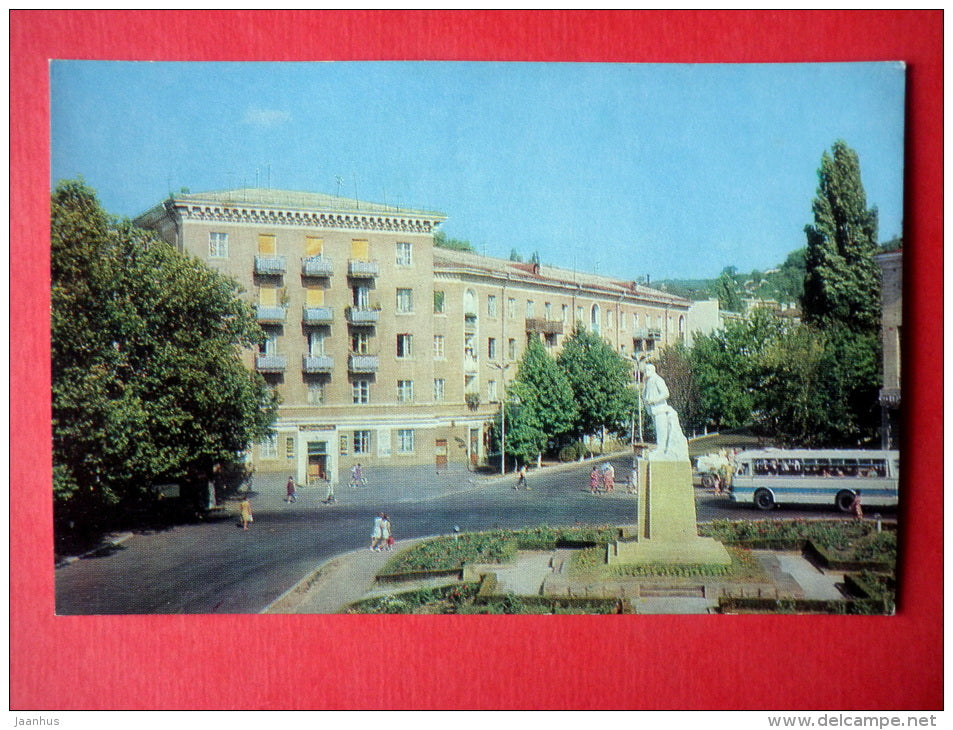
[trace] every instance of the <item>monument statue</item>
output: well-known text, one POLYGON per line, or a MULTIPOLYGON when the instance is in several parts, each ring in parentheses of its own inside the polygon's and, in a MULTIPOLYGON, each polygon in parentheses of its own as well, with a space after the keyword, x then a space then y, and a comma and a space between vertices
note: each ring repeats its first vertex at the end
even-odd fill
POLYGON ((681 429, 677 413, 673 407, 668 404, 669 391, 664 379, 657 373, 654 365, 650 363, 645 365, 646 378, 643 389, 643 398, 651 413, 656 434, 657 447, 649 455, 649 461, 688 461, 689 457, 687 440, 681 429))

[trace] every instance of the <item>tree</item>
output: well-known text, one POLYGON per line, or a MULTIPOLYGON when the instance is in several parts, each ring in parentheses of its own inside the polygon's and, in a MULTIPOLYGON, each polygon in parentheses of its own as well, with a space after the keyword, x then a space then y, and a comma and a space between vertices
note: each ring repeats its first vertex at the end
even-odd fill
POLYGON ((737 271, 734 266, 724 268, 715 284, 716 295, 719 300, 719 305, 722 310, 737 312, 741 311, 742 303, 735 278, 737 271))
POLYGON ((507 423, 506 446, 508 452, 523 461, 528 461, 544 451, 549 441, 559 439, 571 430, 577 407, 573 397, 573 392, 565 375, 537 338, 533 337, 529 341, 518 367, 517 374, 508 390, 515 403, 505 403, 507 423))
POLYGON ((241 351, 264 340, 250 307, 239 299, 236 283, 124 221, 111 220, 101 208, 94 192, 81 181, 59 182, 51 198, 51 322, 54 497, 58 517, 94 524, 153 498, 153 484, 170 481, 205 482, 216 468, 232 465, 251 442, 263 438, 275 420, 275 402, 261 377, 242 364, 241 351))
POLYGON ((435 247, 474 253, 474 249, 472 245, 469 241, 448 237, 446 233, 442 230, 437 230, 434 234, 433 238, 435 247))
POLYGON ((880 319, 879 296, 879 268, 873 257, 879 252, 877 244, 878 217, 876 208, 868 209, 861 179, 858 154, 839 139, 833 146, 832 153, 824 152, 818 173, 819 184, 813 204, 814 223, 805 227, 807 242, 803 303, 805 321, 823 326, 841 322, 857 333, 878 331, 880 319))
POLYGON ((621 432, 631 417, 636 404, 632 363, 617 353, 602 338, 583 327, 577 325, 570 337, 566 339, 557 361, 567 375, 578 409, 574 430, 576 435, 581 436, 599 433, 603 441, 606 431, 621 432))
POLYGON ((700 392, 694 375, 689 351, 682 343, 662 349, 654 361, 659 373, 665 380, 670 392, 669 403, 679 415, 681 424, 686 433, 690 433, 705 425, 700 418, 700 392))
POLYGON ((875 439, 879 423, 876 405, 881 376, 880 362, 882 355, 879 339, 880 321, 880 272, 874 256, 880 252, 878 244, 878 217, 876 208, 868 208, 862 183, 858 154, 839 139, 830 153, 824 152, 818 173, 819 183, 813 205, 814 223, 805 227, 807 240, 803 308, 805 321, 824 331, 827 341, 822 382, 831 416, 828 422, 831 442, 854 445, 875 439))

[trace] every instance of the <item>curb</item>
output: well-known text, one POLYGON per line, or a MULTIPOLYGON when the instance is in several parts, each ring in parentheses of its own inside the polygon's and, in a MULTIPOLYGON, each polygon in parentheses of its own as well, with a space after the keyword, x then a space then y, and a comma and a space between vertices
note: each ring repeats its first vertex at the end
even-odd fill
POLYGON ((79 555, 62 558, 55 563, 55 569, 67 566, 92 555, 105 549, 115 547, 121 544, 132 537, 134 533, 128 532, 116 536, 105 542, 93 549, 79 555))

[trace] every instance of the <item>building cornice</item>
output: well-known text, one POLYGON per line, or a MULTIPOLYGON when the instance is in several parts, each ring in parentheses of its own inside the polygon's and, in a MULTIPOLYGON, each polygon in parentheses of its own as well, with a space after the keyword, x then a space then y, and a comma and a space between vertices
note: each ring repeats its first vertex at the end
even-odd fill
POLYGON ((313 228, 427 234, 432 233, 443 220, 435 217, 417 217, 398 215, 352 212, 313 211, 265 206, 188 203, 174 201, 173 206, 183 220, 220 223, 302 227, 313 228))

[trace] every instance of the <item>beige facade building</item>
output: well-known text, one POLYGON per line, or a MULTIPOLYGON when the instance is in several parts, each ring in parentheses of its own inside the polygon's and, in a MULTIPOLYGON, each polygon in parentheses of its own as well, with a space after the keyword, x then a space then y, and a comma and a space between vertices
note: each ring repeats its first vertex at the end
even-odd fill
POLYGON ((136 219, 139 225, 156 230, 163 239, 236 280, 255 307, 268 339, 259 352, 246 353, 248 367, 257 369, 281 397, 275 437, 255 446, 249 456, 258 471, 293 473, 300 482, 322 480, 345 481, 353 464, 372 466, 411 464, 486 463, 490 447, 489 431, 529 337, 538 336, 555 355, 577 322, 595 331, 626 357, 677 342, 687 336, 689 301, 629 282, 541 265, 520 263, 434 247, 433 234, 446 217, 438 213, 375 204, 319 194, 261 189, 176 195, 136 219))

